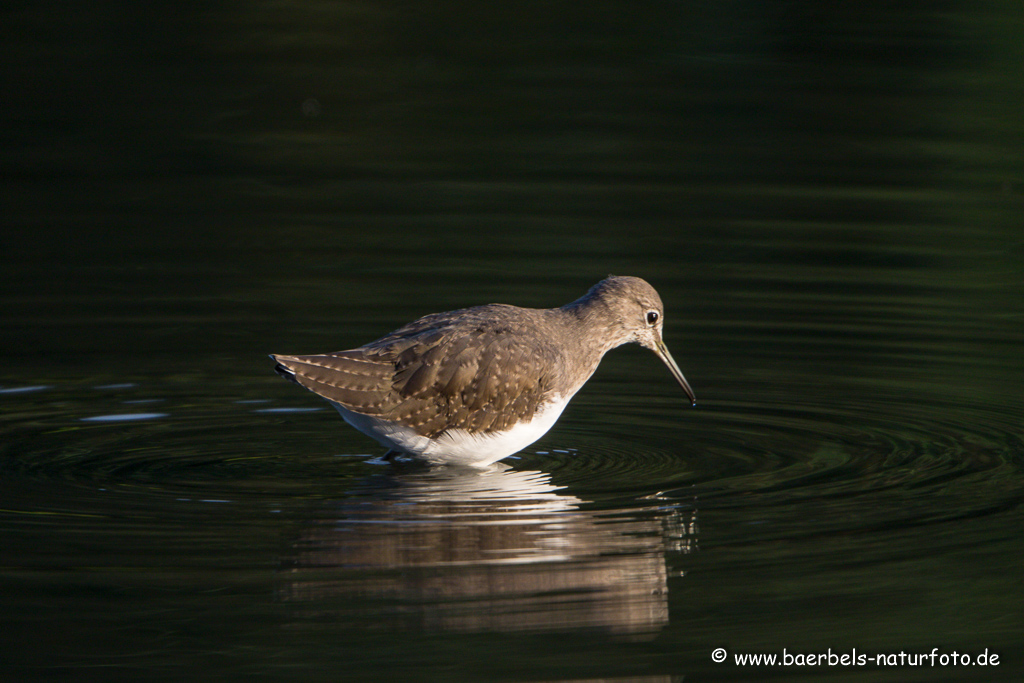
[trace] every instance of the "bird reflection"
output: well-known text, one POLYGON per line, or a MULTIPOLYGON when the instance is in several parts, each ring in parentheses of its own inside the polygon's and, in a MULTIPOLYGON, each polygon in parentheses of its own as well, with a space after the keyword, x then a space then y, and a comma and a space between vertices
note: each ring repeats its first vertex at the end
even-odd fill
POLYGON ((500 464, 483 469, 435 467, 371 477, 342 502, 323 505, 293 543, 280 573, 280 597, 299 606, 301 615, 357 619, 366 628, 441 630, 465 632, 504 631, 596 630, 628 634, 653 633, 669 622, 665 552, 692 549, 693 519, 681 521, 679 511, 661 514, 635 510, 594 512, 579 508, 584 501, 562 492, 544 472, 517 471, 500 464))

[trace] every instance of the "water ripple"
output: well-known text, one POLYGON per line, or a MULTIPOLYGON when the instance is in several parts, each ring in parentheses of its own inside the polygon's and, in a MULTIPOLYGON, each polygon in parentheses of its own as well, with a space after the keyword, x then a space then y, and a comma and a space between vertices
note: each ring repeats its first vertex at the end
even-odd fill
MULTIPOLYGON (((624 397, 615 414, 561 422, 539 447, 507 462, 516 469, 544 471, 554 484, 583 499, 622 506, 657 499, 663 504, 738 511, 751 523, 771 521, 775 530, 804 527, 802 516, 820 514, 828 517, 816 529, 849 529, 896 523, 924 523, 953 515, 975 515, 1020 504, 1022 497, 1020 475, 1024 446, 1019 423, 1009 410, 979 404, 906 400, 894 394, 785 403, 763 401, 707 401, 681 418, 677 406, 624 397)), ((338 421, 298 408, 271 405, 257 410, 231 396, 192 398, 156 390, 167 412, 140 413, 116 411, 116 403, 98 406, 83 389, 23 394, 19 408, 5 423, 0 470, 36 478, 84 482, 92 485, 159 488, 192 498, 227 499, 245 491, 273 491, 290 495, 368 475, 374 468, 364 456, 337 458, 344 444, 357 444, 356 454, 375 448, 338 421)), ((136 396, 144 389, 126 386, 136 396)))
POLYGON ((152 413, 123 413, 93 416, 79 418, 84 422, 125 422, 149 420, 164 418, 170 415, 166 413, 162 413, 154 412, 152 413))
POLYGON ((619 417, 634 424, 621 429, 613 418, 602 420, 607 426, 558 435, 563 440, 575 438, 580 454, 558 458, 552 453, 531 456, 529 464, 549 470, 555 480, 583 497, 619 504, 648 495, 665 503, 705 510, 734 511, 741 524, 762 525, 773 534, 793 535, 805 532, 813 518, 815 534, 934 523, 954 517, 973 517, 1019 505, 1024 498, 1020 474, 1024 460, 1024 441, 1019 423, 1012 412, 987 405, 923 400, 908 402, 905 397, 880 395, 851 401, 843 397, 787 405, 755 401, 705 401, 698 412, 679 420, 668 411, 652 415, 649 407, 637 406, 635 418, 628 411, 619 417), (643 439, 630 440, 643 427, 643 439))
POLYGON ((702 509, 741 509, 750 523, 765 522, 773 534, 796 535, 808 530, 808 519, 815 519, 814 534, 929 524, 955 518, 974 517, 1020 505, 1023 495, 1020 474, 1024 445, 1017 425, 1006 415, 982 406, 919 403, 899 406, 881 399, 842 407, 823 405, 783 408, 765 405, 736 406, 716 413, 710 429, 716 436, 705 440, 709 452, 728 457, 738 451, 738 442, 729 440, 738 433, 760 432, 757 448, 741 447, 751 453, 762 449, 761 467, 739 468, 716 478, 672 491, 670 495, 686 500, 699 499, 702 509), (775 467, 762 466, 774 461, 775 467))

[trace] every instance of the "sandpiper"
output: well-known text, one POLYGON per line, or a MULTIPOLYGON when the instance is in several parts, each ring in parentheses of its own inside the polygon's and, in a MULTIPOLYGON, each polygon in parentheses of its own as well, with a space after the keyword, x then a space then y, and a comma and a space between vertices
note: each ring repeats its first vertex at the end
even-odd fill
POLYGON ((389 449, 389 453, 407 454, 433 462, 485 466, 518 452, 541 437, 553 426, 569 401, 592 375, 608 350, 633 341, 657 353, 695 405, 694 393, 663 342, 663 304, 656 290, 642 278, 611 276, 595 285, 582 297, 557 309, 530 309, 501 304, 491 304, 425 316, 359 348, 320 355, 272 355, 278 373, 330 401, 349 424, 389 449))

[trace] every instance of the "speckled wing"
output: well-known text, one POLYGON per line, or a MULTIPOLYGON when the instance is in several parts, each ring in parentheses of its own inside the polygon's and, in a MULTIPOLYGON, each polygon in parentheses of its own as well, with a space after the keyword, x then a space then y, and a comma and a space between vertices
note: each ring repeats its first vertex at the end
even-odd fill
POLYGON ((541 358, 558 351, 538 336, 514 329, 517 318, 507 315, 508 307, 493 305, 427 316, 359 349, 309 356, 274 356, 300 385, 350 410, 403 424, 432 439, 452 427, 488 433, 506 430, 518 422, 531 420, 550 389, 552 380, 541 358))
POLYGON ((360 413, 378 415, 381 409, 387 405, 394 368, 388 363, 368 356, 360 349, 329 354, 309 355, 272 355, 278 364, 277 371, 281 374, 322 397, 360 413))

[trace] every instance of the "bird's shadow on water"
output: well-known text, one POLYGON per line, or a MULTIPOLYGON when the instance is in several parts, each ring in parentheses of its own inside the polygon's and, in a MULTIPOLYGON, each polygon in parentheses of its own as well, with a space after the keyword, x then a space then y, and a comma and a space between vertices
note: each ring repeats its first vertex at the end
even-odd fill
POLYGON ((653 514, 629 510, 589 510, 586 503, 552 482, 549 474, 537 471, 520 471, 498 463, 487 468, 433 467, 402 463, 370 476, 353 487, 345 499, 319 503, 291 539, 279 571, 278 596, 292 607, 295 620, 328 617, 356 621, 368 628, 405 631, 510 632, 591 630, 637 637, 655 633, 669 622, 665 550, 679 550, 666 536, 666 527, 679 528, 670 515, 694 515, 693 511, 653 514))

